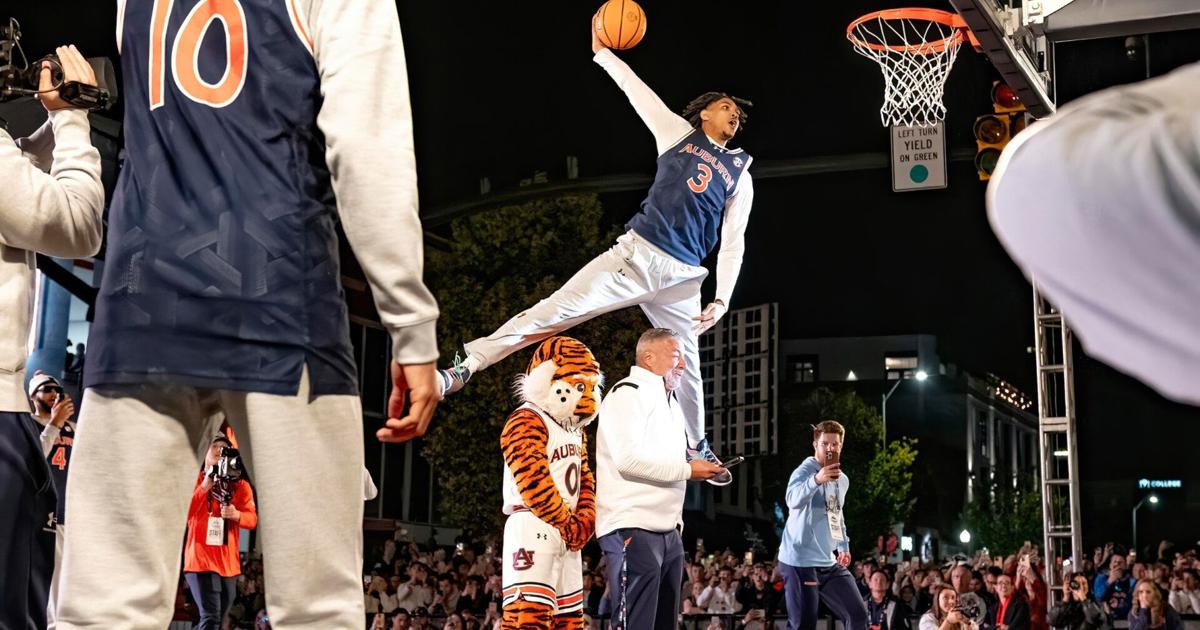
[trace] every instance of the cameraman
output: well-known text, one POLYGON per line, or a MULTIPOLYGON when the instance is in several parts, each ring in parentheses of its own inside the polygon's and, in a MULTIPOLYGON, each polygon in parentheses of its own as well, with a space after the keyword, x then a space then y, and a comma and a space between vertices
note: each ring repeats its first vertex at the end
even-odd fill
POLYGON ((220 630, 225 615, 234 601, 237 577, 241 574, 239 558, 239 528, 255 529, 258 519, 251 486, 244 478, 227 482, 219 478, 219 463, 226 448, 232 449, 231 439, 223 433, 216 433, 206 454, 204 468, 200 473, 188 512, 186 544, 184 554, 184 575, 192 595, 200 610, 200 620, 195 630, 220 630), (209 532, 214 526, 222 531, 209 532))
POLYGON ((1070 575, 1063 597, 1062 601, 1050 610, 1048 618, 1049 624, 1053 627, 1068 630, 1099 630, 1106 622, 1104 615, 1089 593, 1089 580, 1085 574, 1077 572, 1070 575))
MULTIPOLYGON (((28 138, 14 140, 0 124, 0 245, 0 361, 0 506, 0 539, 7 542, 0 546, 0 628, 46 627, 47 591, 54 561, 55 529, 46 516, 56 510, 56 495, 38 437, 29 422, 24 369, 33 308, 35 251, 69 258, 95 255, 101 244, 101 222, 104 194, 100 179, 101 167, 98 151, 90 144, 90 130, 86 112, 69 106, 52 87, 50 65, 44 63, 40 78, 40 100, 50 116, 48 122, 28 138)), ((65 80, 95 85, 94 73, 74 46, 57 49, 65 80)))

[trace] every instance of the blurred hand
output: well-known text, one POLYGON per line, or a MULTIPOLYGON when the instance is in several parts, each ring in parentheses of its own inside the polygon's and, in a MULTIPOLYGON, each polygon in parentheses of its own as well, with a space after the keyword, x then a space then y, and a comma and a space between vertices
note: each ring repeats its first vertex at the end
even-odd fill
POLYGON ((815 480, 818 485, 837 480, 841 476, 840 463, 834 463, 823 467, 817 474, 815 480))
POLYGON ((231 505, 222 505, 221 510, 221 517, 228 520, 239 520, 240 518, 241 512, 231 505))
POLYGON ((705 460, 696 459, 689 462, 692 472, 690 480, 707 480, 725 472, 725 469, 709 462, 705 460))
POLYGON ((74 414, 75 410, 73 402, 64 392, 52 408, 51 413, 51 423, 56 427, 61 429, 69 418, 74 414))
MULTIPOLYGON (((56 52, 63 74, 63 83, 72 82, 95 86, 96 82, 93 70, 74 45, 56 47, 56 52)), ((70 103, 62 100, 57 89, 52 89, 54 85, 52 78, 52 64, 48 61, 43 61, 39 77, 39 91, 38 98, 48 112, 73 107, 70 103)))
POLYGON ((378 430, 376 436, 381 442, 400 443, 425 435, 438 403, 437 371, 435 363, 403 365, 393 362, 391 368, 393 387, 388 403, 388 419, 385 423, 385 427, 378 430), (407 415, 403 416, 406 401, 410 403, 407 415))
POLYGON ((716 300, 705 307, 699 316, 692 318, 695 323, 693 325, 693 333, 698 336, 706 331, 714 325, 726 313, 727 308, 723 302, 716 300))
POLYGON ((837 561, 842 567, 847 567, 851 564, 852 560, 850 552, 840 552, 838 555, 837 561))

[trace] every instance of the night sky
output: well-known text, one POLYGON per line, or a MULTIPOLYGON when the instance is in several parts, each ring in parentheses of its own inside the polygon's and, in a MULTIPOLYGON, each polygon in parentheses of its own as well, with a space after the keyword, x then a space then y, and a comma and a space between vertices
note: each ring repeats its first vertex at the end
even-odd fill
MULTIPOLYGON (((733 307, 779 301, 784 337, 930 333, 938 336, 941 359, 977 373, 993 372, 1035 396, 1031 289, 989 231, 983 204, 984 187, 970 162, 952 162, 947 190, 893 194, 887 169, 755 180, 755 205, 747 235, 747 252, 733 307)), ((600 3, 593 0, 512 3, 402 2, 398 6, 406 43, 424 214, 477 196, 481 176, 500 194, 541 169, 554 181, 564 180, 566 155, 578 156, 581 177, 653 173, 655 152, 652 138, 608 76, 591 59, 588 19, 600 3)), ((888 134, 879 122, 882 80, 874 63, 855 54, 845 39, 845 25, 858 15, 881 8, 918 5, 949 9, 946 3, 878 0, 716 2, 645 0, 649 33, 636 49, 620 54, 668 105, 678 109, 700 92, 719 89, 755 101, 748 126, 733 142, 754 155, 760 168, 778 161, 888 151, 888 134)), ((1200 442, 1200 412, 1165 401, 1140 384, 1077 354, 1081 465, 1086 487, 1106 495, 1083 514, 1090 532, 1102 525, 1125 537, 1133 499, 1132 480, 1141 477, 1182 478, 1191 503, 1185 515, 1181 497, 1163 503, 1157 516, 1144 516, 1144 529, 1200 519, 1200 478, 1192 459, 1200 442)), ((24 27, 26 53, 36 58, 61 41, 73 41, 88 55, 114 55, 115 2, 38 0, 13 9, 24 27)), ((968 49, 961 53, 946 87, 948 149, 975 149, 970 127, 975 116, 990 112, 988 93, 996 74, 984 57, 968 49)), ((1071 68, 1060 80, 1060 101, 1106 85, 1142 78, 1145 64, 1126 61, 1119 42, 1103 41, 1065 46, 1059 60, 1071 68)), ((1194 33, 1154 39, 1152 73, 1200 58, 1194 33)), ((622 222, 636 211, 641 192, 602 196, 613 222, 622 222)))

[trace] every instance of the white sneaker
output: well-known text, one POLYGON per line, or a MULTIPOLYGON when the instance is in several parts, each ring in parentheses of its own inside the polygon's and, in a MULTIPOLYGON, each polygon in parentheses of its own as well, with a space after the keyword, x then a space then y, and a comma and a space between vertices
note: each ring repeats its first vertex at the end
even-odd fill
POLYGON ((440 398, 444 399, 447 395, 455 393, 461 390, 469 380, 472 374, 470 370, 462 364, 457 355, 456 357, 453 366, 449 368, 439 370, 440 398))
MULTIPOLYGON (((702 459, 719 466, 723 465, 721 461, 712 450, 708 439, 703 438, 696 449, 686 448, 686 461, 691 461, 695 459, 702 459)), ((730 471, 726 470, 725 472, 705 481, 715 486, 728 486, 732 481, 732 475, 730 471)))

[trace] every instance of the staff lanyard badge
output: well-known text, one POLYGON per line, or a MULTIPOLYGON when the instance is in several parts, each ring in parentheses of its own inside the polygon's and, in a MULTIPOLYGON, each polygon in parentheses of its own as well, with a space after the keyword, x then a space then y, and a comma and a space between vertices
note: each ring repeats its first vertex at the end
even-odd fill
POLYGON ((211 512, 211 500, 209 501, 210 509, 210 515, 208 518, 206 536, 206 545, 213 546, 222 546, 226 543, 225 532, 225 520, 220 514, 213 516, 211 512))
POLYGON ((838 502, 838 492, 836 484, 827 484, 825 493, 826 499, 826 507, 827 519, 831 535, 831 539, 835 542, 844 542, 845 538, 843 534, 842 513, 841 508, 838 502), (828 485, 834 485, 832 493, 829 490, 828 485))
POLYGON ((209 516, 208 521, 206 540, 206 544, 210 546, 222 546, 224 543, 224 519, 219 516, 209 516))

